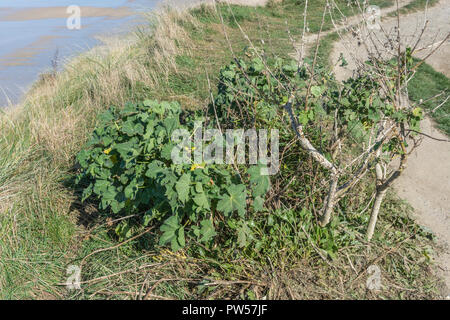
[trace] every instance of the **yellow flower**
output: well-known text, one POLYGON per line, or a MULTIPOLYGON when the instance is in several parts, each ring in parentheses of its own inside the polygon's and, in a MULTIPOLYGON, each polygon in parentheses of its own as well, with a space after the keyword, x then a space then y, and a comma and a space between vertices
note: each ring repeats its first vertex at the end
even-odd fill
POLYGON ((107 156, 112 150, 112 148, 109 148, 103 151, 107 156))
POLYGON ((199 168, 203 169, 205 165, 204 163, 200 164, 194 164, 192 165, 190 170, 193 171, 197 169, 198 168, 199 168))
POLYGON ((372 127, 372 123, 368 121, 364 121, 363 124, 364 129, 368 130, 369 129, 372 127))
POLYGON ((412 112, 415 117, 421 117, 422 115, 422 109, 420 107, 416 107, 412 112))

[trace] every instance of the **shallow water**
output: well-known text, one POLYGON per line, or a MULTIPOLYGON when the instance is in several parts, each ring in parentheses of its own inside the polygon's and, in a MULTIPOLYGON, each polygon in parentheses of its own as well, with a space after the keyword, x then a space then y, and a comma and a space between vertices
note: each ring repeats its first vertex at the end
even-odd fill
POLYGON ((160 0, 0 0, 0 107, 19 102, 23 94, 36 79, 40 73, 52 68, 52 61, 63 61, 70 57, 95 46, 99 41, 94 37, 99 34, 116 34, 130 29, 132 25, 138 23, 138 11, 153 9, 160 0), (81 30, 68 30, 67 25, 67 20, 70 15, 66 13, 67 7, 74 4, 81 6, 81 30))

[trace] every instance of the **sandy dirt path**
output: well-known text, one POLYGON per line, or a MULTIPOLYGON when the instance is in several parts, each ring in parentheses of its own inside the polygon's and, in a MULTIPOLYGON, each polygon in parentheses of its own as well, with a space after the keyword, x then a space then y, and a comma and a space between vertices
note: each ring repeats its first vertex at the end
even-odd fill
MULTIPOLYGON (((426 28, 417 47, 418 51, 415 56, 419 58, 423 58, 436 48, 450 31, 450 0, 441 0, 438 4, 430 8, 425 12, 418 12, 402 16, 400 20, 400 31, 401 37, 404 41, 403 45, 413 46, 420 35, 425 22, 428 21, 426 28)), ((358 64, 357 60, 367 59, 367 54, 364 46, 358 44, 358 37, 347 35, 334 44, 334 49, 331 55, 331 63, 335 65, 342 52, 348 63, 347 67, 341 67, 337 66, 335 70, 339 80, 343 80, 351 76, 351 70, 355 70, 358 64)), ((431 56, 427 61, 434 68, 439 71, 450 77, 450 60, 448 57, 450 50, 450 39, 442 44, 431 56)), ((377 47, 382 48, 384 39, 383 32, 395 36, 397 24, 397 19, 393 17, 382 19, 380 24, 383 29, 375 32, 374 41, 377 47)), ((363 39, 366 35, 363 29, 363 39)))
MULTIPOLYGON (((406 170, 396 182, 394 186, 399 196, 412 205, 415 211, 415 217, 418 223, 433 231, 443 248, 443 252, 436 254, 437 273, 441 275, 445 281, 447 287, 443 292, 444 296, 450 296, 450 143, 424 138, 422 143, 409 158, 406 170)), ((401 17, 400 28, 401 33, 408 43, 414 43, 421 31, 425 21, 428 20, 428 24, 418 48, 425 48, 415 55, 421 58, 427 55, 450 31, 450 0, 441 0, 438 4, 428 9, 425 17, 424 12, 413 13, 401 17)), ((352 75, 351 70, 355 70, 358 60, 367 58, 366 51, 362 46, 358 46, 356 38, 348 35, 341 40, 335 43, 331 57, 331 61, 335 68, 336 75, 339 80, 345 79, 352 75), (348 62, 348 66, 342 67, 335 65, 342 52, 348 62)), ((450 41, 446 41, 427 62, 440 72, 450 76, 450 41)), ((450 139, 435 128, 430 119, 425 119, 422 124, 422 132, 439 139, 450 139)), ((388 32, 394 32, 398 19, 390 17, 382 20, 382 27, 388 32)))
MULTIPOLYGON (((346 29, 361 22, 363 18, 363 14, 357 12, 352 16, 344 19, 342 16, 332 16, 336 24, 335 28, 325 31, 320 34, 320 39, 331 33, 338 32, 342 32, 346 29)), ((317 33, 306 33, 303 40, 306 49, 309 50, 314 46, 317 40, 317 33)), ((397 10, 397 6, 392 6, 390 7, 383 8, 379 10, 380 17, 388 16, 388 14, 397 10)), ((414 0, 399 0, 398 3, 399 8, 401 8, 412 2, 414 0)), ((300 38, 296 45, 296 51, 300 50, 302 46, 302 42, 300 38)), ((291 57, 295 58, 294 53, 291 57)))
MULTIPOLYGON (((409 158, 405 171, 396 182, 394 187, 399 197, 406 200, 414 208, 416 221, 420 224, 433 231, 443 249, 440 253, 435 256, 438 268, 437 273, 441 275, 444 279, 447 287, 444 291, 445 296, 450 296, 450 143, 425 138, 422 143, 409 158)), ((427 118, 421 124, 422 131, 427 134, 439 139, 450 139, 448 137, 435 128, 431 120, 427 118)))

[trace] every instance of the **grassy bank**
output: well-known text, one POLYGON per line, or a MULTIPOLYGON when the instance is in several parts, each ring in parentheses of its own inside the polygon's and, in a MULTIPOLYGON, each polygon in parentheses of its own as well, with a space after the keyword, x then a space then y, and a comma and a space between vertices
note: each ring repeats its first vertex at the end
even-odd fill
MULTIPOLYGON (((341 208, 337 226, 323 231, 310 218, 300 217, 298 212, 280 215, 281 227, 265 243, 270 254, 263 257, 247 252, 218 253, 202 255, 187 249, 176 253, 152 243, 152 232, 132 241, 121 243, 111 233, 117 222, 100 216, 96 205, 80 203, 80 191, 72 183, 76 170, 74 158, 95 127, 98 114, 113 105, 122 106, 128 101, 141 101, 148 98, 179 101, 185 109, 201 109, 209 103, 210 87, 215 91, 219 69, 233 59, 233 52, 240 55, 249 43, 242 30, 270 55, 286 57, 293 51, 291 38, 299 37, 303 29, 303 1, 286 0, 280 5, 271 4, 263 9, 221 5, 216 9, 204 7, 181 13, 170 9, 152 17, 152 26, 143 28, 126 39, 106 41, 105 45, 70 62, 60 74, 44 78, 32 88, 21 106, 0 114, 0 298, 75 298, 84 299, 107 298, 140 298, 143 290, 151 298, 288 298, 432 298, 436 296, 436 280, 429 272, 431 246, 430 235, 415 224, 408 216, 409 207, 391 194, 383 206, 383 217, 374 240, 370 246, 363 240, 361 222, 369 220, 363 201, 347 201, 341 208), (82 291, 68 291, 63 285, 68 265, 77 265, 89 254, 89 258, 83 260, 82 291), (383 271, 384 287, 381 292, 369 292, 365 286, 367 267, 376 263, 383 271), (312 236, 306 239, 297 233, 300 223, 312 236)), ((308 12, 308 26, 311 32, 319 31, 325 1, 314 1, 308 12)), ((354 200, 361 194, 372 194, 369 186, 354 191, 354 200)), ((331 22, 326 19, 324 29, 331 28, 331 22)), ((343 5, 349 15, 352 9, 343 5)), ((386 6, 392 1, 379 1, 386 6)))
POLYGON ((450 136, 450 101, 446 100, 448 96, 448 92, 450 87, 450 79, 443 74, 434 70, 430 65, 424 63, 418 67, 416 76, 411 81, 408 87, 410 99, 418 104, 421 100, 425 102, 421 106, 428 111, 437 124, 437 127, 450 136), (441 106, 438 109, 437 106, 441 106))

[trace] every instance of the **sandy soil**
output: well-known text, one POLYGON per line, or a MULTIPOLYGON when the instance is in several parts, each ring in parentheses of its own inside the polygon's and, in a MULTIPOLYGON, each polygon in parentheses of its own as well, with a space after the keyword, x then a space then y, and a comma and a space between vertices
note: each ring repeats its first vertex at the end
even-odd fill
MULTIPOLYGON (((421 33, 424 23, 428 20, 427 26, 417 47, 420 50, 414 55, 420 58, 427 56, 445 37, 450 31, 450 0, 442 0, 436 5, 428 9, 426 13, 422 12, 413 13, 406 16, 402 16, 400 22, 400 29, 401 37, 405 40, 403 46, 413 46, 421 33)), ((335 64, 339 57, 340 53, 344 53, 344 56, 349 64, 345 68, 337 67, 336 72, 340 80, 344 79, 352 75, 350 70, 355 70, 358 63, 356 60, 367 59, 367 52, 363 45, 358 45, 358 40, 356 37, 347 35, 340 41, 335 44, 331 59, 332 63, 335 64)), ((450 61, 447 54, 450 50, 450 41, 447 41, 426 61, 437 70, 450 77, 450 61)), ((384 45, 383 40, 379 41, 377 39, 384 39, 383 32, 390 34, 396 33, 397 19, 391 17, 381 21, 382 30, 374 32, 375 46, 382 49, 384 45)), ((367 36, 366 30, 362 30, 362 38, 367 36)))
MULTIPOLYGON (((348 18, 343 19, 339 16, 332 17, 335 19, 336 26, 332 29, 321 33, 319 38, 322 38, 327 35, 331 33, 344 31, 344 29, 357 24, 360 23, 363 18, 363 14, 356 14, 348 18)), ((310 49, 316 42, 317 38, 317 34, 313 33, 306 33, 304 39, 306 48, 310 49)), ((388 7, 380 9, 380 16, 383 17, 387 15, 392 12, 396 12, 396 6, 391 6, 393 7, 388 7)), ((399 8, 403 7, 414 0, 399 0, 398 2, 399 8)), ((302 46, 300 40, 296 45, 298 49, 302 46)))
MULTIPOLYGON (((68 7, 55 7, 15 9, 0 7, 1 14, 0 20, 5 21, 20 21, 45 19, 62 18, 67 18, 68 15, 66 11, 68 7)), ((81 6, 81 13, 83 17, 105 17, 113 19, 119 19, 136 14, 130 8, 126 7, 110 8, 87 6, 81 6)), ((264 6, 268 0, 216 0, 218 2, 251 6, 264 6)), ((197 1, 175 0, 168 0, 167 3, 179 6, 183 3, 191 5, 198 3, 211 3, 215 0, 199 0, 197 1)), ((133 0, 129 0, 128 2, 133 2, 133 0)))
POLYGON ((46 49, 46 48, 50 42, 57 38, 61 38, 61 36, 41 36, 41 37, 26 47, 18 49, 10 54, 2 57, 0 57, 0 70, 5 67, 17 66, 32 65, 30 59, 34 57, 41 52, 46 49))
MULTIPOLYGON (((46 7, 44 8, 30 8, 18 9, 0 8, 2 12, 1 21, 17 21, 38 20, 43 19, 64 18, 68 18, 67 7, 46 7)), ((123 18, 135 14, 129 7, 108 8, 84 6, 80 8, 82 17, 105 17, 115 19, 123 18)))
MULTIPOLYGON (((443 252, 435 256, 438 268, 437 272, 444 278, 447 286, 443 293, 446 296, 450 295, 450 143, 424 138, 420 147, 416 149, 409 159, 407 168, 402 175, 396 182, 394 187, 401 198, 405 199, 413 206, 418 223, 427 227, 434 232, 443 248, 443 252)), ((401 17, 400 31, 407 43, 414 43, 421 32, 425 20, 429 21, 418 48, 425 48, 416 55, 424 58, 450 31, 450 0, 442 0, 435 6, 428 9, 425 17, 423 12, 409 14, 401 17)), ((368 58, 365 49, 357 44, 358 40, 351 36, 346 36, 336 43, 330 59, 335 65, 341 52, 349 63, 347 67, 334 66, 337 78, 341 80, 348 78, 357 65, 359 60, 368 58)), ((450 76, 449 52, 450 48, 450 42, 446 42, 427 62, 440 72, 450 76)), ((422 126, 423 132, 439 139, 450 139, 436 129, 430 119, 424 119, 422 126)), ((382 20, 382 27, 387 32, 396 32, 397 18, 387 18, 382 20)))
MULTIPOLYGON (((396 182, 394 186, 399 196, 407 201, 411 204, 415 211, 415 217, 418 223, 430 229, 437 236, 438 242, 443 247, 443 251, 435 257, 439 269, 438 272, 445 280, 447 288, 444 296, 450 295, 450 143, 425 138, 420 147, 410 156, 405 172, 396 182)), ((421 127, 423 132, 433 137, 440 139, 450 139, 446 135, 435 129, 430 119, 425 119, 422 123, 421 127)))

